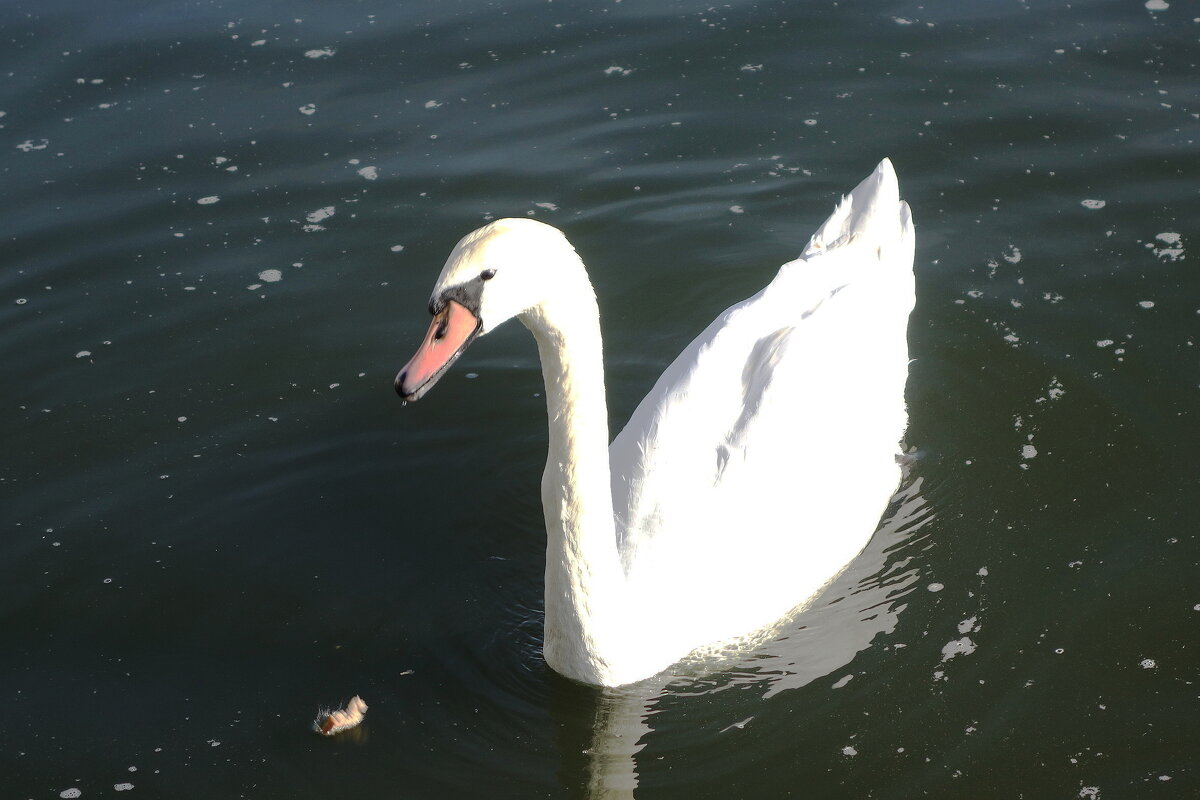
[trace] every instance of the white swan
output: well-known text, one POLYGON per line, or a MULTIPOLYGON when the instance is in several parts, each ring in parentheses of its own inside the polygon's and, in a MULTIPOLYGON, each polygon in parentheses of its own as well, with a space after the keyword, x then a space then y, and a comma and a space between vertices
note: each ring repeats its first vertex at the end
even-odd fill
POLYGON ((598 309, 583 263, 560 230, 529 219, 500 219, 464 237, 451 253, 429 300, 434 320, 421 347, 396 378, 396 390, 406 400, 420 399, 473 339, 515 316, 534 334, 544 374, 549 422, 549 453, 541 487, 547 534, 544 658, 555 670, 578 681, 615 687, 653 675, 695 650, 749 635, 775 623, 809 599, 844 568, 869 540, 899 480, 898 445, 907 423, 904 390, 908 372, 907 323, 914 301, 912 221, 887 159, 837 207, 812 238, 800 258, 783 266, 768 287, 723 313, 669 366, 610 446, 598 309))

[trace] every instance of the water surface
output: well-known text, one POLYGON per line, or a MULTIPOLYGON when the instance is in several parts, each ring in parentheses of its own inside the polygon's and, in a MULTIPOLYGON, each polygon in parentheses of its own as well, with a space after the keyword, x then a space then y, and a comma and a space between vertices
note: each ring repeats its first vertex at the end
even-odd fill
POLYGON ((603 2, 290 3, 128 2, 112 8, 52 0, 0 8, 0 363, 4 364, 0 473, 1 776, 11 797, 102 796, 119 790, 168 797, 890 797, 1184 797, 1197 790, 1195 524, 1200 281, 1194 268, 1200 203, 1197 9, 1184 2, 973 3, 603 2), (480 341, 427 400, 401 409, 390 382, 426 327, 425 298, 448 250, 462 234, 491 218, 527 215, 563 227, 588 263, 602 304, 613 429, 619 427, 668 361, 723 308, 758 289, 883 155, 892 157, 918 226, 907 478, 871 546, 810 610, 752 655, 611 692, 570 684, 540 662, 544 408, 534 345, 518 325, 480 341), (307 731, 315 710, 358 694, 372 706, 358 733, 328 742, 307 731))

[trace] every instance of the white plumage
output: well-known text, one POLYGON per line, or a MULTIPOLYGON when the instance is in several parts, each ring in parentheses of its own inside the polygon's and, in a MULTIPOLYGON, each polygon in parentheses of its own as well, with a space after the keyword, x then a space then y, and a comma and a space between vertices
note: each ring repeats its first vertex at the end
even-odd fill
POLYGON ((912 222, 887 159, 838 206, 797 260, 784 265, 768 287, 723 313, 669 366, 609 447, 598 311, 583 265, 560 231, 530 220, 500 220, 465 237, 451 255, 435 287, 431 307, 451 316, 464 303, 477 325, 460 343, 451 335, 443 357, 425 351, 441 345, 434 331, 396 381, 402 396, 419 398, 473 337, 516 315, 538 341, 547 391, 549 452, 542 490, 547 529, 545 658, 556 671, 585 682, 615 686, 653 675, 691 652, 758 632, 802 605, 842 570, 866 544, 899 481, 898 444, 907 423, 904 392, 908 372, 907 323, 914 302, 912 222))

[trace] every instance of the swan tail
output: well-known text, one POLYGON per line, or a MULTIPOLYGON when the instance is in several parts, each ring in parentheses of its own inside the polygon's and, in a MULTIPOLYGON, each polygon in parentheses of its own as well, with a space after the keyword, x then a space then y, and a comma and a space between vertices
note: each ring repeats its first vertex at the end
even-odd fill
POLYGON ((885 250, 906 239, 912 241, 911 215, 906 204, 900 201, 898 183, 895 171, 889 159, 885 158, 881 161, 872 174, 865 179, 848 195, 844 196, 832 214, 812 236, 802 255, 805 260, 822 255, 852 243, 877 248, 880 259, 884 260, 888 254, 885 250))

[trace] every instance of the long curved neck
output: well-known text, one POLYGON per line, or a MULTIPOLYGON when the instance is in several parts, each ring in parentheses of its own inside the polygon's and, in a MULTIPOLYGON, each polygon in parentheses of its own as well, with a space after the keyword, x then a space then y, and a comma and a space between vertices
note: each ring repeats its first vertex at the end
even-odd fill
POLYGON ((554 669, 572 678, 591 683, 607 683, 611 671, 604 653, 612 651, 623 628, 624 574, 617 554, 610 477, 607 414, 599 315, 593 291, 580 268, 580 280, 566 282, 558 294, 520 317, 537 341, 545 383, 549 432, 548 456, 542 483, 542 499, 548 537, 545 582, 545 659, 554 669))

